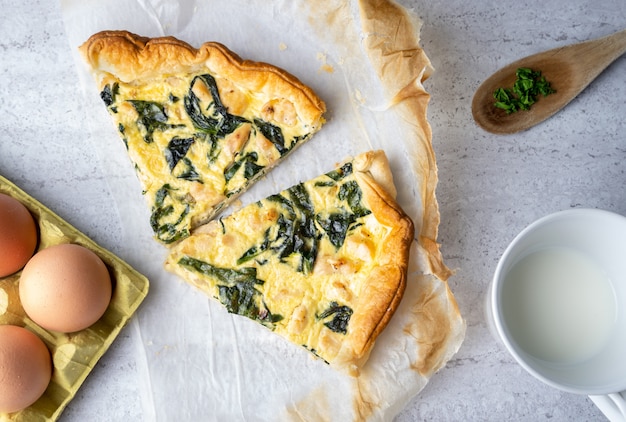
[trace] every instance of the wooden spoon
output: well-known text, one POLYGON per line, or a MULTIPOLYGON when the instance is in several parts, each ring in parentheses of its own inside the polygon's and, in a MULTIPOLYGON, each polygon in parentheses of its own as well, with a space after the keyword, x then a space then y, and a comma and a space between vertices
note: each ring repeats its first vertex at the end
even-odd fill
POLYGON ((547 119, 566 105, 591 83, 599 74, 626 51, 626 29, 615 34, 594 40, 557 48, 520 59, 499 70, 481 84, 472 99, 472 114, 478 125, 489 132, 497 134, 510 134, 525 130, 547 119), (536 102, 527 111, 523 110, 508 114, 503 110, 495 107, 493 93, 498 88, 512 88, 516 78, 516 70, 521 67, 529 68, 535 71, 540 71, 556 92, 545 97, 539 95, 536 102))

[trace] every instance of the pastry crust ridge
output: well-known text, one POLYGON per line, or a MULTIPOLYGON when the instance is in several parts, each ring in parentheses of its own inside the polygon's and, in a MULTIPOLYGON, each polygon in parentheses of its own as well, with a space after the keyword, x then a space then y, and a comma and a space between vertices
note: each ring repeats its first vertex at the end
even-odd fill
POLYGON ((102 31, 91 36, 79 49, 81 53, 98 78, 100 90, 107 82, 107 73, 125 82, 170 74, 192 72, 200 72, 204 69, 226 78, 250 91, 266 93, 270 99, 282 97, 290 100, 296 107, 299 116, 313 126, 319 126, 326 108, 325 104, 311 89, 290 73, 267 63, 244 60, 219 42, 206 42, 197 49, 185 42, 172 37, 147 38, 125 31, 102 31))
POLYGON ((381 247, 381 254, 376 257, 379 265, 369 276, 359 299, 359 306, 355 309, 353 326, 358 329, 350 334, 351 340, 344 343, 337 355, 337 364, 341 366, 349 365, 348 371, 354 375, 367 359, 376 339, 386 326, 398 307, 405 291, 410 249, 414 234, 414 224, 395 201, 396 190, 387 158, 382 150, 366 152, 355 157, 354 162, 357 178, 365 199, 375 216, 382 224, 391 228, 381 247))

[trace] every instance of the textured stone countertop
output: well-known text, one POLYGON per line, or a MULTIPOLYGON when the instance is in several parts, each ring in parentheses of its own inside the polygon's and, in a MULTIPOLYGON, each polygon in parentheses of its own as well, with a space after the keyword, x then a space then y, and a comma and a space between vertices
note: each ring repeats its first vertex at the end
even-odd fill
MULTIPOLYGON (((521 0, 515 1, 403 0, 423 21, 421 41, 436 70, 425 85, 431 96, 429 115, 439 170, 438 197, 441 215, 439 239, 446 264, 457 272, 449 281, 467 324, 467 335, 461 349, 397 418, 398 422, 422 420, 439 421, 574 421, 605 420, 588 398, 553 390, 528 375, 492 337, 484 317, 485 295, 499 257, 510 240, 531 221, 555 211, 581 207, 602 208, 626 215, 626 56, 619 59, 559 114, 527 132, 506 136, 490 135, 476 126, 471 118, 471 98, 482 80, 503 65, 528 54, 613 33, 626 27, 626 2, 622 0, 521 0)), ((116 175, 104 174, 95 152, 80 134, 84 123, 73 117, 81 109, 81 92, 57 1, 31 0, 3 0, 0 16, 0 172, 113 253, 121 251, 121 216, 113 209, 108 180, 116 175)), ((143 410, 137 375, 136 332, 127 328, 100 362, 61 417, 61 421, 118 421, 151 420, 143 410)), ((131 256, 128 262, 141 270, 141 263, 131 256)))

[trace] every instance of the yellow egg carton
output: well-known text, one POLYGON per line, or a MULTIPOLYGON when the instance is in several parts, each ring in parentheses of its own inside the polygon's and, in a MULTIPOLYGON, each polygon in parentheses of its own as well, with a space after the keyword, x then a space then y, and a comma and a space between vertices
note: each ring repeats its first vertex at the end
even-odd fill
POLYGON ((15 198, 28 208, 38 224, 39 236, 37 251, 56 244, 67 243, 78 244, 95 252, 107 266, 113 283, 113 293, 111 301, 104 315, 92 326, 79 332, 67 334, 44 330, 27 317, 21 305, 18 290, 21 271, 0 279, 0 325, 9 324, 28 328, 40 337, 51 352, 53 367, 52 379, 47 389, 40 399, 29 407, 19 412, 8 414, 0 413, 0 421, 22 421, 26 422, 53 421, 59 417, 63 410, 72 399, 92 369, 107 350, 135 312, 148 293, 149 283, 147 279, 118 257, 103 248, 4 177, 0 176, 0 192, 15 198))

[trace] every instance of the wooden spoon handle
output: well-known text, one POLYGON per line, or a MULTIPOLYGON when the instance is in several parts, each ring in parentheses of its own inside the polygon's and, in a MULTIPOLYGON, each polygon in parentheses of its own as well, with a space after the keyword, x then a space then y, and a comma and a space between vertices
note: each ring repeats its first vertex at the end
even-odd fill
POLYGON ((555 56, 567 55, 571 58, 576 60, 595 75, 592 78, 596 76, 600 73, 615 60, 626 52, 626 29, 619 32, 597 39, 566 47, 556 50, 555 56))

